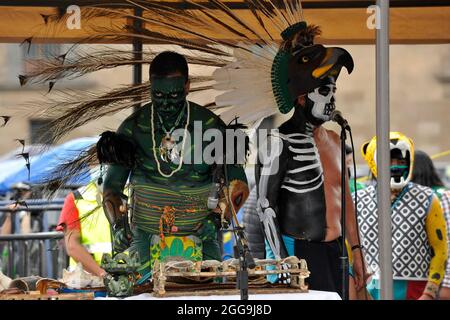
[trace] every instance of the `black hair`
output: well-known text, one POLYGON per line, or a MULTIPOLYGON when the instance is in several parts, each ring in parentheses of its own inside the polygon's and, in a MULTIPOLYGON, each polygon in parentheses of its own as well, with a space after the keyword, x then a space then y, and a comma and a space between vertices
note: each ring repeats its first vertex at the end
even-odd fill
POLYGON ((416 150, 414 154, 414 164, 412 182, 425 186, 430 187, 444 187, 444 185, 437 173, 432 160, 424 151, 416 150))
POLYGON ((175 52, 171 51, 164 51, 156 56, 151 63, 149 71, 150 77, 154 76, 159 77, 164 77, 176 73, 180 73, 184 76, 186 81, 188 80, 188 76, 189 72, 187 62, 184 56, 175 52))

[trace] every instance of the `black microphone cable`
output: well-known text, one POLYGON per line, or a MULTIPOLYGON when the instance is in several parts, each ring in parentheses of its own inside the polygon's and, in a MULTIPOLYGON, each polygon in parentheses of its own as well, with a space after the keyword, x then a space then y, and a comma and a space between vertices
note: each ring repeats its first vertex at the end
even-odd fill
POLYGON ((358 242, 360 246, 361 254, 361 260, 363 271, 363 279, 364 291, 365 299, 368 300, 368 299, 365 276, 367 271, 366 268, 363 250, 359 230, 360 230, 359 226, 358 217, 358 194, 357 190, 356 171, 356 166, 355 153, 354 142, 351 129, 349 125, 347 127, 347 131, 349 132, 352 150, 353 170, 353 176, 354 174, 353 180, 355 199, 354 203, 355 207, 355 217, 357 230, 356 230, 358 242))

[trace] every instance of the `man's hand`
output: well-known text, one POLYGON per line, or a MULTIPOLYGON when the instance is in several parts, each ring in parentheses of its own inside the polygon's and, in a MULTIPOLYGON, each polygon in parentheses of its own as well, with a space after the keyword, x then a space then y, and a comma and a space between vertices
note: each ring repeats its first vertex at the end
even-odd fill
POLYGON ((113 232, 113 248, 114 252, 119 253, 123 252, 130 247, 131 241, 130 236, 126 233, 125 228, 121 227, 123 228, 116 228, 113 232))
POLYGON ((367 279, 371 276, 371 275, 365 272, 366 267, 365 269, 363 266, 363 259, 361 253, 361 249, 357 249, 352 252, 353 256, 353 268, 355 284, 355 288, 358 292, 359 291, 365 287, 367 279))
POLYGON ((426 294, 422 294, 419 298, 418 300, 433 300, 435 299, 430 296, 431 295, 426 294))
POLYGON ((422 294, 418 300, 433 300, 435 299, 437 295, 439 290, 439 286, 432 282, 428 281, 422 294))

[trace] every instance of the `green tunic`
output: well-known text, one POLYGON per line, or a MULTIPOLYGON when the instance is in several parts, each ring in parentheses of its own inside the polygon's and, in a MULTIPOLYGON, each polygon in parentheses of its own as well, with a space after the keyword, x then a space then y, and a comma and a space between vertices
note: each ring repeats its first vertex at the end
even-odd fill
MULTIPOLYGON (((131 217, 133 236, 133 242, 130 250, 137 250, 146 271, 149 272, 150 248, 153 236, 158 235, 165 237, 175 236, 179 237, 194 236, 202 240, 203 254, 204 258, 221 260, 220 251, 217 240, 217 226, 212 221, 212 213, 207 207, 207 200, 212 181, 212 165, 207 163, 201 158, 201 163, 194 163, 194 159, 199 159, 198 155, 203 153, 210 141, 202 141, 203 133, 209 129, 218 129, 224 133, 226 127, 224 123, 217 115, 205 108, 194 103, 190 102, 190 120, 187 128, 191 144, 186 144, 185 156, 181 169, 170 177, 164 177, 159 173, 153 152, 151 110, 150 105, 145 105, 128 117, 120 126, 116 133, 121 134, 134 142, 136 146, 136 153, 137 165, 132 169, 119 165, 110 165, 107 170, 104 188, 120 193, 130 178, 132 208, 131 217), (172 223, 166 222, 162 216, 166 207, 172 207, 173 219, 172 223)), ((236 179, 246 182, 246 178, 242 166, 227 165, 229 182, 236 179)), ((159 145, 165 133, 156 117, 154 118, 155 132, 156 156, 160 156, 159 145)), ((178 164, 165 162, 158 157, 161 169, 166 175, 177 168, 178 164)), ((180 130, 186 125, 187 112, 180 124, 180 130)))

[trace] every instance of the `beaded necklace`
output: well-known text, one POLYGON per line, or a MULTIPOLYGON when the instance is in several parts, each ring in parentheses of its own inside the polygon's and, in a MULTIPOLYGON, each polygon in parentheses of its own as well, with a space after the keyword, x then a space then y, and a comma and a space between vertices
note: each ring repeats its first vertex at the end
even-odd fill
MULTIPOLYGON (((180 158, 179 163, 177 168, 175 169, 169 174, 162 172, 160 163, 156 153, 155 131, 154 118, 154 111, 153 104, 150 105, 151 111, 151 129, 153 148, 153 153, 157 166, 158 172, 163 176, 167 178, 171 177, 172 176, 181 169, 183 162, 183 158, 186 140, 186 136, 190 119, 190 106, 189 101, 186 102, 187 114, 187 118, 184 130, 184 134, 183 141, 180 158)), ((165 129, 164 126, 163 124, 163 128, 165 129)), ((167 136, 167 131, 166 134, 167 136)))

